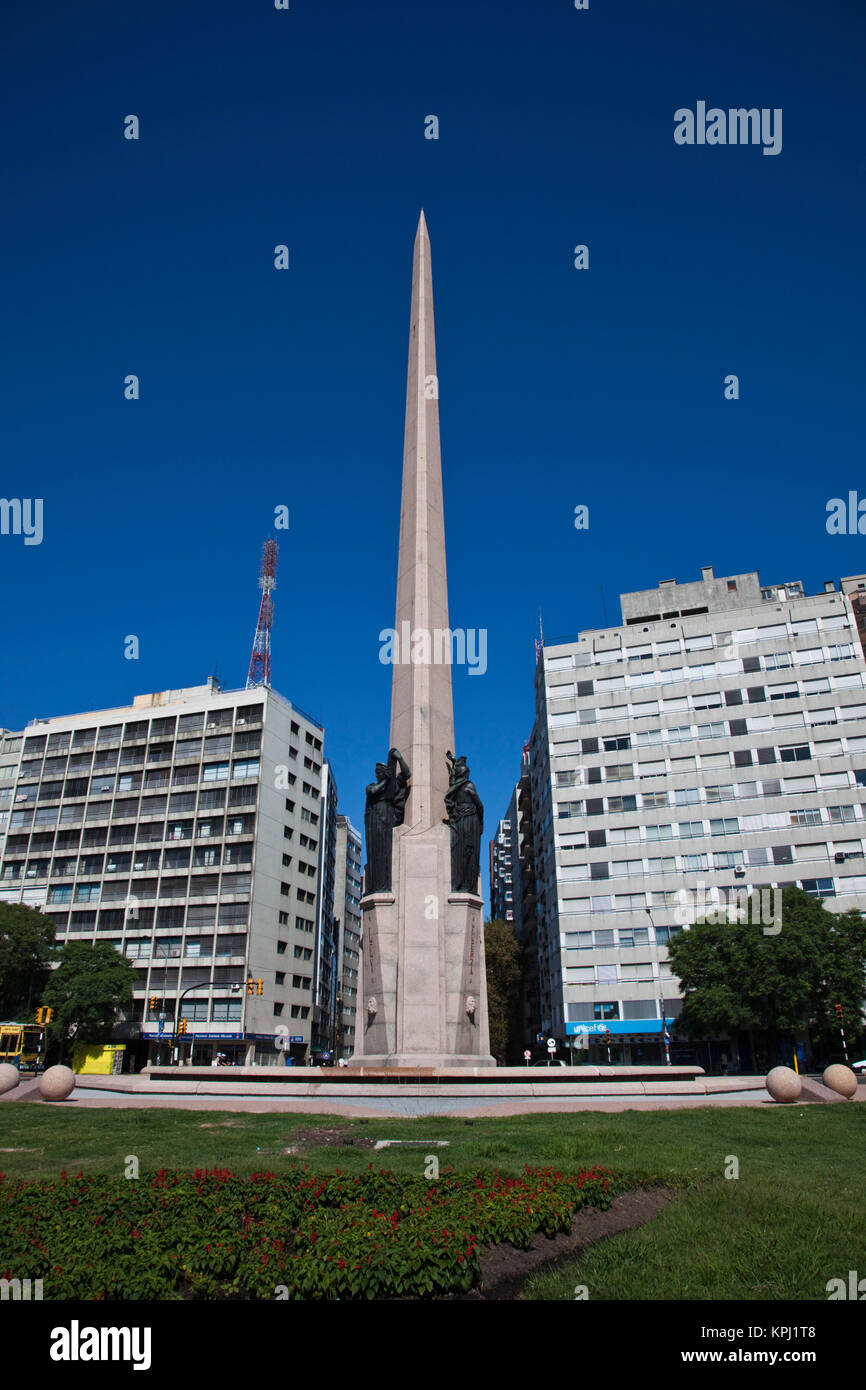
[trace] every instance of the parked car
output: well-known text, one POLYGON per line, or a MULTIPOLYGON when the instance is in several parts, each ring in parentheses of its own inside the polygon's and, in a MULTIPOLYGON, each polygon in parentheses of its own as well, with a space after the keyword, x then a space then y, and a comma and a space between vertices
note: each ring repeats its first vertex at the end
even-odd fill
POLYGON ((866 1074, 866 1060, 860 1060, 862 1061, 855 1062, 851 1064, 853 1070, 861 1074, 861 1075, 866 1074))
POLYGON ((557 1058, 543 1058, 530 1063, 534 1067, 541 1067, 554 1066, 565 1067, 568 1065, 564 1060, 557 1058))

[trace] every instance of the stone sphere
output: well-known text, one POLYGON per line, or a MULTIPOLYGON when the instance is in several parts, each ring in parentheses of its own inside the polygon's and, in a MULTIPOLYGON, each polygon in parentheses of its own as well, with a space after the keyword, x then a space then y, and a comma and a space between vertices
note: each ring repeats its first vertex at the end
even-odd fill
POLYGON ((851 1068, 842 1064, 831 1064, 823 1073, 823 1082, 826 1086, 849 1099, 855 1095, 858 1087, 858 1081, 856 1075, 851 1068))
POLYGON ((61 1101, 66 1099, 71 1093, 75 1085, 75 1076, 71 1068, 61 1065, 56 1065, 47 1069, 40 1079, 39 1086, 43 1099, 50 1101, 61 1101))
POLYGON ((19 1085, 20 1075, 17 1067, 11 1064, 3 1063, 0 1066, 0 1095, 12 1090, 19 1085))
POLYGON ((801 1078, 793 1069, 785 1066, 777 1066, 768 1073, 766 1080, 766 1089, 774 1100, 780 1103, 790 1103, 796 1101, 800 1096, 802 1088, 801 1078))

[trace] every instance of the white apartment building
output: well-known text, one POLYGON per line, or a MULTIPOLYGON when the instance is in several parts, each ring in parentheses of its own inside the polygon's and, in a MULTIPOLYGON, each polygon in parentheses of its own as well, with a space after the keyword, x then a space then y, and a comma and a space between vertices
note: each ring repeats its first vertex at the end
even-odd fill
POLYGON ((336 860, 334 910, 337 918, 338 958, 337 978, 338 982, 335 1047, 338 1057, 350 1058, 354 1051, 361 950, 362 921, 360 905, 363 878, 361 836, 347 817, 338 814, 336 832, 336 860))
POLYGON ((835 910, 866 909, 866 689, 866 667, 849 594, 865 587, 861 575, 808 597, 799 582, 762 587, 756 572, 719 579, 706 567, 697 583, 663 582, 654 590, 621 595, 622 624, 543 648, 536 671, 536 721, 531 744, 532 816, 536 849, 542 1028, 567 1043, 586 1034, 592 1060, 663 1061, 661 1015, 675 1019, 682 1003, 667 961, 667 942, 682 927, 681 888, 715 890, 724 901, 732 891, 796 883, 835 910))
POLYGON ((515 877, 513 857, 513 845, 517 837, 517 793, 515 789, 505 816, 498 823, 495 835, 489 842, 491 919, 514 923, 515 877))
POLYGON ((177 1057, 206 1064, 220 1051, 230 1060, 274 1064, 307 1061, 312 1029, 318 917, 333 910, 320 905, 323 727, 268 687, 228 692, 213 679, 203 686, 137 696, 131 706, 34 721, 22 732, 0 736, 0 900, 27 903, 45 912, 55 924, 58 941, 108 941, 136 964, 135 1007, 118 1030, 138 1064, 177 1057), (187 1032, 179 1039, 174 1028, 185 1019, 187 1032))

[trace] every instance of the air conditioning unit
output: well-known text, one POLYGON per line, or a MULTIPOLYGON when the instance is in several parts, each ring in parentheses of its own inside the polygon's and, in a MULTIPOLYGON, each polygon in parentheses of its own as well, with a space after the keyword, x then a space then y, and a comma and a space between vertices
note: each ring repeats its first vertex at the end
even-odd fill
POLYGON ((837 863, 844 863, 847 857, 844 852, 836 852, 834 855, 834 861, 837 863))

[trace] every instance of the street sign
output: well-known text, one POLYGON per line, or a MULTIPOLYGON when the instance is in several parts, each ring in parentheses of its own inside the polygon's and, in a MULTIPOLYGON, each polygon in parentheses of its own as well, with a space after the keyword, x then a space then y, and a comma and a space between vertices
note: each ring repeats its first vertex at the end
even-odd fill
POLYGON ((525 1061, 530 1061, 532 1056, 531 1051, 527 1049, 523 1054, 525 1061))
POLYGON ((550 1053, 555 1052, 557 1044, 555 1038, 547 1038, 547 1048, 550 1053))
POLYGON ((304 1042, 304 1038, 303 1035, 291 1035, 289 1039, 290 1044, 299 1044, 304 1042))
POLYGON ((323 1051, 321 1054, 321 1060, 326 1063, 330 1058, 330 1051, 323 1051))
POLYGON ((543 1033, 538 1033, 536 1039, 539 1044, 543 1043, 545 1041, 545 1037, 543 1033))
POLYGON ((161 1018, 158 1023, 158 1031, 159 1035, 163 1035, 164 1031, 164 1019, 161 1018))

